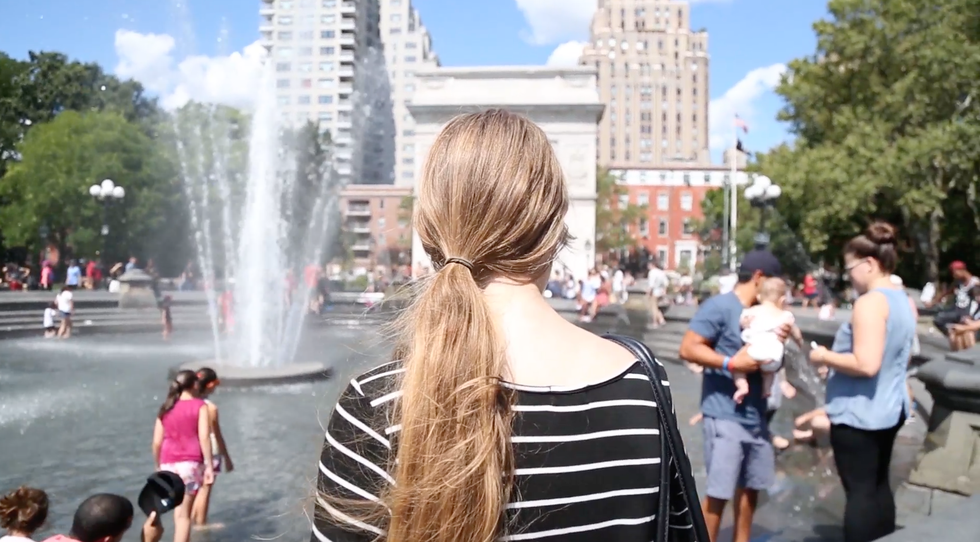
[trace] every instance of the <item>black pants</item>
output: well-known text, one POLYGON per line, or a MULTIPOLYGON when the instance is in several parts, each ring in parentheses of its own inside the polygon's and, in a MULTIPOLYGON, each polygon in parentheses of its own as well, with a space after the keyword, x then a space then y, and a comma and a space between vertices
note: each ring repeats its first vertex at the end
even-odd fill
POLYGON ((844 542, 870 542, 893 533, 896 528, 896 510, 894 498, 889 482, 889 471, 892 452, 896 436, 904 421, 904 416, 896 426, 888 429, 873 431, 858 429, 845 425, 832 425, 830 435, 836 466, 845 491, 846 501, 844 520, 844 542))

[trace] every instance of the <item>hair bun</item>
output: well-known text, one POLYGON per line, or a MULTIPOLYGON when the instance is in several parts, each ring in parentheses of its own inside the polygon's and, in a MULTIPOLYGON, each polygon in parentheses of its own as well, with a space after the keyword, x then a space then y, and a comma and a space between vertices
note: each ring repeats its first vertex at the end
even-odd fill
POLYGON ((892 225, 886 222, 880 221, 875 221, 868 226, 866 230, 865 235, 870 241, 878 245, 896 244, 896 228, 892 225))

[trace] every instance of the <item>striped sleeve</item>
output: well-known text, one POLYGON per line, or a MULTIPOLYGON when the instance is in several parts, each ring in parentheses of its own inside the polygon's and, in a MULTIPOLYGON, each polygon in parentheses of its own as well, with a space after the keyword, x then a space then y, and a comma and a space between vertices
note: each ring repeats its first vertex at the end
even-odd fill
POLYGON ((391 444, 385 431, 386 409, 375 399, 365 394, 359 380, 354 379, 341 396, 329 421, 318 467, 318 489, 311 542, 370 542, 384 537, 384 519, 369 521, 363 518, 371 508, 367 505, 380 502, 380 495, 392 479, 386 470, 391 444))

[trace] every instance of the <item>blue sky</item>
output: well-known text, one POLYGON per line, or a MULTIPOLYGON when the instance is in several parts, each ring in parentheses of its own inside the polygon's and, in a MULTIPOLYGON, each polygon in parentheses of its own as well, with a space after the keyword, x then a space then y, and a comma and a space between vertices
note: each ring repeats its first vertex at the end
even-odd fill
MULTIPOLYGON (((198 69, 206 70, 211 58, 242 51, 257 39, 259 0, 1 0, 3 15, 0 19, 0 50, 19 58, 25 57, 29 50, 58 50, 80 60, 100 62, 108 71, 116 71, 120 61, 116 31, 126 30, 142 34, 168 34, 176 39, 176 46, 167 59, 177 66, 188 52, 200 55, 198 69), (222 29, 227 30, 227 40, 219 44, 222 29)), ((713 146, 716 150, 730 141, 730 117, 735 111, 750 122, 750 132, 744 141, 751 150, 763 150, 786 138, 785 129, 774 120, 781 102, 770 90, 786 62, 815 51, 812 23, 826 14, 826 0, 692 0, 692 28, 707 28, 709 35, 713 146)), ((413 0, 434 40, 443 65, 545 64, 559 44, 588 40, 588 19, 596 0, 413 0)), ((152 54, 143 48, 129 49, 130 66, 117 71, 141 80, 160 75, 163 64, 141 61, 152 54)), ((150 52, 160 55, 168 43, 158 43, 150 52)), ((175 85, 170 81, 146 85, 152 89, 175 85)), ((231 63, 223 71, 234 77, 238 64, 231 63)), ((196 85, 188 81, 187 92, 194 96, 196 85)))

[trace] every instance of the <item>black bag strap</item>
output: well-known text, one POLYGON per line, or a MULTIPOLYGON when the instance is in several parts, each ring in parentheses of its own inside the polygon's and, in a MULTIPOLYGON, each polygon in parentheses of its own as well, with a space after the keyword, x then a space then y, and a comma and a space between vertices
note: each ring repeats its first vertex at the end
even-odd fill
POLYGON ((661 476, 659 494, 659 507, 656 520, 657 525, 656 542, 669 541, 670 501, 674 493, 671 489, 673 478, 670 474, 670 465, 673 461, 692 524, 693 538, 696 542, 710 542, 691 467, 677 424, 671 395, 664 383, 667 379, 667 371, 645 344, 631 337, 609 334, 604 337, 616 343, 630 351, 641 363, 650 380, 657 406, 660 427, 661 455, 661 476))

